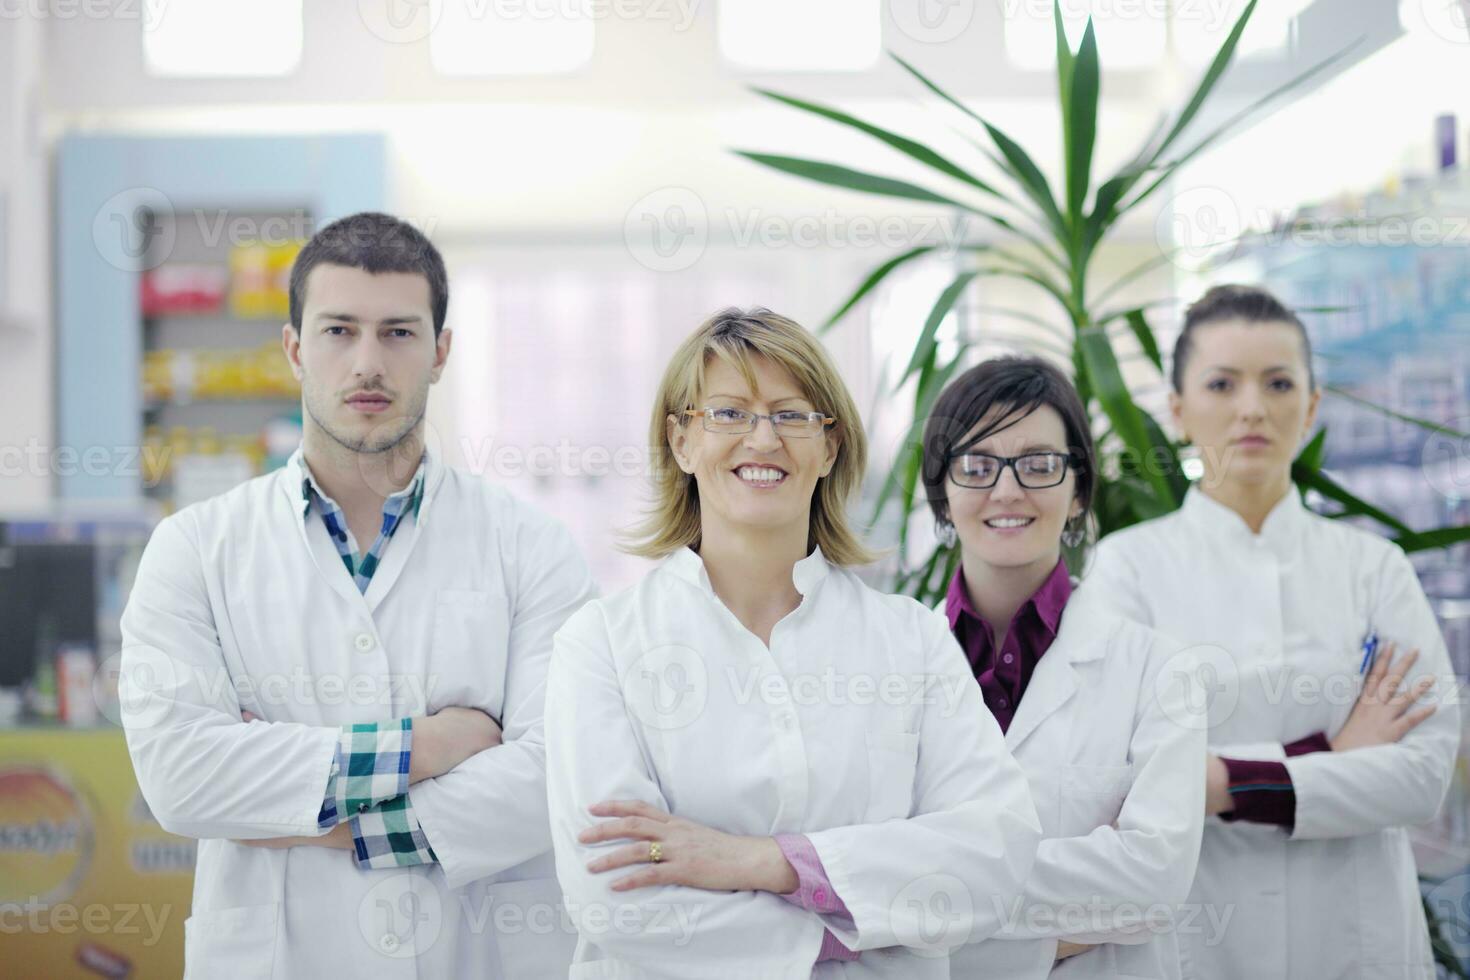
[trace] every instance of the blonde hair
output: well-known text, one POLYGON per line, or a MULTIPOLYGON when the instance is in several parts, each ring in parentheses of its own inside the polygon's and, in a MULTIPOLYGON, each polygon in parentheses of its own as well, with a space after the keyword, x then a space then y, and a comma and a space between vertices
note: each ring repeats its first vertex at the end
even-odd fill
POLYGON ((761 356, 788 371, 813 407, 837 419, 830 434, 840 440, 832 470, 818 481, 812 500, 808 549, 819 546, 825 558, 839 566, 865 565, 878 557, 863 545, 847 520, 846 507, 860 486, 867 462, 866 438, 855 403, 823 347, 810 333, 795 322, 763 308, 748 310, 728 307, 705 321, 675 352, 659 386, 649 429, 655 499, 648 517, 626 534, 623 550, 643 557, 662 558, 686 546, 698 546, 701 534, 699 495, 695 477, 680 470, 669 443, 666 419, 672 414, 684 425, 691 420, 681 412, 700 407, 695 403, 705 386, 706 364, 715 356, 739 371, 753 392, 757 388, 750 357, 761 356))

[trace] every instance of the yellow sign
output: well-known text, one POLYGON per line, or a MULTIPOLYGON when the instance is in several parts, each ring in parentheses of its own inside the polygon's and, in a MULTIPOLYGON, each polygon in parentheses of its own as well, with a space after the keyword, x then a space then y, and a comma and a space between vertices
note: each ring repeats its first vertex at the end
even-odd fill
POLYGON ((3 974, 49 978, 167 978, 183 974, 183 923, 189 912, 196 842, 164 832, 152 818, 138 789, 120 730, 24 729, 0 732, 0 945, 5 951, 3 974))

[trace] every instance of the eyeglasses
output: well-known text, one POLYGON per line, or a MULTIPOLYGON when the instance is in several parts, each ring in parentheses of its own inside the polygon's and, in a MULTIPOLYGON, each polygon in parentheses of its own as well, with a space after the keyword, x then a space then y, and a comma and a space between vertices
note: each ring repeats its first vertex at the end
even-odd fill
POLYGON ((956 484, 968 488, 984 489, 995 487, 1004 468, 1011 468, 1019 484, 1026 489, 1042 489, 1058 485, 1064 480, 1071 458, 1069 454, 1057 452, 1035 452, 1013 457, 1005 457, 973 452, 951 454, 947 467, 949 479, 956 484))
POLYGON ((760 419, 768 419, 777 435, 782 437, 809 438, 824 432, 827 427, 833 425, 837 420, 820 412, 785 411, 764 415, 730 407, 708 408, 701 409, 685 409, 683 415, 687 417, 702 416, 705 431, 722 434, 742 434, 754 431, 760 419))

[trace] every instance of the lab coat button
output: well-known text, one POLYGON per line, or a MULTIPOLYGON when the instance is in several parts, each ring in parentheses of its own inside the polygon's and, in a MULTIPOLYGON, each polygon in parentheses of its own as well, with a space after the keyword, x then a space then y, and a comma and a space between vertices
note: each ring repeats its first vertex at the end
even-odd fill
POLYGON ((398 938, 392 934, 384 934, 380 940, 380 948, 385 952, 390 953, 394 952, 398 948, 399 942, 398 938))
POLYGON ((793 716, 789 713, 783 713, 778 716, 778 722, 781 728, 786 731, 792 730, 795 720, 793 716))
POLYGON ((357 650, 361 652, 367 652, 372 650, 375 645, 375 641, 372 635, 368 633, 359 633, 354 639, 354 643, 357 650))

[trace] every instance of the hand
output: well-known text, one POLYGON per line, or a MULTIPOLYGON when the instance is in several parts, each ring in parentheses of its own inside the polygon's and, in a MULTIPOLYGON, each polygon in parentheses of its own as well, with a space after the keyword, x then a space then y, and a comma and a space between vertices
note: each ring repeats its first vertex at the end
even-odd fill
POLYGON ((1435 712, 1437 706, 1431 705, 1410 710, 1415 702, 1434 685, 1434 675, 1426 676, 1407 688, 1401 687, 1405 676, 1418 657, 1420 651, 1412 650, 1402 657, 1394 658, 1394 644, 1389 643, 1379 655, 1365 679, 1363 689, 1344 726, 1330 741, 1333 751, 1348 751, 1353 749, 1394 743, 1435 712))
POLYGON ((247 846, 271 849, 282 849, 301 846, 310 846, 349 850, 355 847, 349 823, 345 821, 336 825, 327 834, 319 836, 298 836, 244 840, 236 841, 247 846))
POLYGON ((598 873, 636 865, 640 869, 613 882, 610 888, 618 892, 659 885, 677 885, 718 891, 768 891, 782 895, 797 889, 798 877, 773 838, 732 835, 671 815, 641 801, 606 801, 588 808, 594 816, 610 818, 579 833, 578 839, 583 845, 624 839, 637 842, 604 853, 587 864, 588 871, 598 873), (650 862, 650 845, 656 841, 663 852, 659 863, 650 862))
POLYGON ((1229 771, 1220 757, 1211 754, 1206 756, 1207 775, 1206 786, 1206 815, 1216 815, 1233 811, 1233 799, 1229 792, 1229 771))
POLYGON ((475 754, 502 744, 502 730, 495 720, 479 709, 454 706, 444 708, 434 714, 413 719, 413 736, 409 780, 411 784, 445 774, 475 754))
POLYGON ((1095 947, 1090 944, 1078 944, 1065 941, 1059 941, 1055 958, 1056 963, 1057 962, 1088 951, 1095 947))

